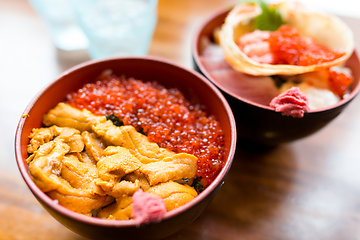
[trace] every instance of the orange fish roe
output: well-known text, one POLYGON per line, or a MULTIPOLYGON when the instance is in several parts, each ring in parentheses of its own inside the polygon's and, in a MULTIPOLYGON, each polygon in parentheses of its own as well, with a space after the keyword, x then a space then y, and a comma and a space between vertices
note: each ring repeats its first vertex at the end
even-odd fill
POLYGON ((95 83, 90 83, 85 85, 76 92, 69 94, 67 102, 74 107, 81 109, 86 109, 97 115, 109 115, 113 114, 121 120, 124 125, 132 125, 139 131, 148 136, 149 141, 157 143, 161 147, 171 150, 177 153, 183 152, 195 155, 198 159, 198 165, 197 176, 201 178, 201 182, 205 187, 212 182, 221 170, 223 165, 224 147, 224 138, 222 128, 216 120, 214 116, 208 116, 204 110, 204 106, 198 103, 187 100, 181 92, 175 88, 167 89, 155 82, 145 82, 131 78, 124 78, 113 75, 104 75, 99 77, 95 83))
POLYGON ((268 40, 270 44, 270 49, 274 56, 275 64, 287 64, 294 65, 305 66, 327 62, 332 61, 343 56, 345 53, 334 51, 330 49, 315 42, 315 40, 310 37, 302 35, 301 32, 294 28, 287 25, 282 25, 277 31, 271 32, 270 36, 268 40))
POLYGON ((354 80, 354 77, 350 75, 340 72, 339 72, 335 70, 329 69, 329 84, 330 90, 337 94, 341 97, 345 94, 348 89, 348 88, 354 80))

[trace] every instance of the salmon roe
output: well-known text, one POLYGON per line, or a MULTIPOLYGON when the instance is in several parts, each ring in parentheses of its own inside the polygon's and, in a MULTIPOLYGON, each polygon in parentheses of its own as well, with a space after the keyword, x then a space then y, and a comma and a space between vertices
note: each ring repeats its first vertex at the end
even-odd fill
POLYGON ((157 143, 160 147, 168 149, 178 153, 183 152, 195 155, 198 159, 198 165, 197 176, 201 178, 201 182, 205 187, 212 182, 221 170, 223 165, 224 149, 224 138, 223 131, 219 123, 212 115, 208 116, 205 111, 204 106, 194 101, 187 100, 181 92, 175 88, 168 89, 155 82, 145 82, 131 78, 120 77, 113 74, 108 75, 101 75, 96 82, 86 84, 76 92, 69 93, 67 103, 79 109, 86 109, 97 115, 109 115, 113 114, 126 125, 132 125, 139 131, 148 136, 149 141, 157 143))
POLYGON ((305 36, 298 30, 290 26, 286 25, 281 25, 277 31, 271 32, 268 40, 270 45, 270 49, 274 56, 275 64, 285 64, 294 65, 305 66, 327 62, 332 61, 345 55, 345 53, 335 51, 330 49, 315 42, 311 37, 305 36))
POLYGON ((342 72, 339 72, 335 70, 329 69, 329 84, 330 90, 337 94, 341 97, 345 94, 348 88, 354 80, 354 77, 350 75, 346 74, 342 72))

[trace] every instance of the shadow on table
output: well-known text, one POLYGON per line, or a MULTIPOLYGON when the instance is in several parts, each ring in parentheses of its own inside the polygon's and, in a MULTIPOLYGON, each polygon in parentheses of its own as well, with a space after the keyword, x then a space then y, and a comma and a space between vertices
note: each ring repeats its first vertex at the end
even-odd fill
POLYGON ((287 206, 282 206, 282 203, 287 201, 291 194, 296 181, 297 171, 296 159, 292 153, 291 145, 284 145, 273 148, 260 148, 252 146, 243 147, 238 144, 237 151, 231 168, 224 184, 218 194, 210 205, 201 216, 185 228, 166 239, 238 239, 242 235, 241 239, 257 239, 257 236, 267 236, 266 230, 271 231, 272 219, 280 218, 287 206))

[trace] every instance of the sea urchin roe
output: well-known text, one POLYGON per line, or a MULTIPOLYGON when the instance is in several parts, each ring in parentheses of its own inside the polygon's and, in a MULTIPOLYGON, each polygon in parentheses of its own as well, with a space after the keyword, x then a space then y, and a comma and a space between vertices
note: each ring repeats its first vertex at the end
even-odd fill
POLYGON ((345 53, 335 51, 330 49, 315 42, 316 41, 312 38, 304 35, 296 29, 290 26, 286 25, 282 25, 277 31, 271 32, 269 39, 270 49, 274 56, 275 64, 288 64, 293 65, 306 66, 332 61, 345 55, 345 53))
POLYGON ((114 115, 120 119, 124 125, 131 125, 148 136, 149 141, 157 143, 161 147, 171 150, 177 153, 183 152, 195 155, 198 159, 198 165, 197 176, 202 178, 202 182, 205 186, 211 183, 218 174, 223 166, 224 144, 224 139, 223 132, 220 125, 216 120, 214 116, 208 116, 204 110, 204 106, 198 103, 191 102, 185 98, 179 90, 174 88, 167 89, 155 82, 145 82, 131 78, 126 79, 115 75, 101 75, 95 83, 89 83, 85 85, 79 90, 68 95, 68 103, 74 107, 81 109, 86 109, 97 115, 114 115))

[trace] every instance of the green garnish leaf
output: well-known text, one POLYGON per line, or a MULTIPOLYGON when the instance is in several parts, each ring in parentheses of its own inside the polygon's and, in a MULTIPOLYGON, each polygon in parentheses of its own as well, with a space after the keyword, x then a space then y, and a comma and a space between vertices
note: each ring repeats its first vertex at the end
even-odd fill
POLYGON ((288 81, 286 79, 286 78, 279 75, 272 75, 271 77, 275 84, 277 88, 280 88, 282 85, 283 84, 288 81))
POLYGON ((107 115, 105 115, 105 116, 107 120, 111 120, 115 126, 122 126, 124 125, 122 121, 112 113, 113 114, 107 115))
POLYGON ((202 183, 201 182, 201 177, 196 177, 193 182, 191 186, 195 189, 198 194, 202 192, 205 189, 202 183))
POLYGON ((247 3, 254 3, 260 6, 262 10, 262 14, 258 16, 255 20, 255 29, 257 29, 267 31, 276 31, 281 25, 285 23, 275 7, 271 7, 267 4, 261 0, 248 0, 244 2, 247 3))
POLYGON ((191 180, 188 178, 182 178, 183 181, 188 182, 191 180))

